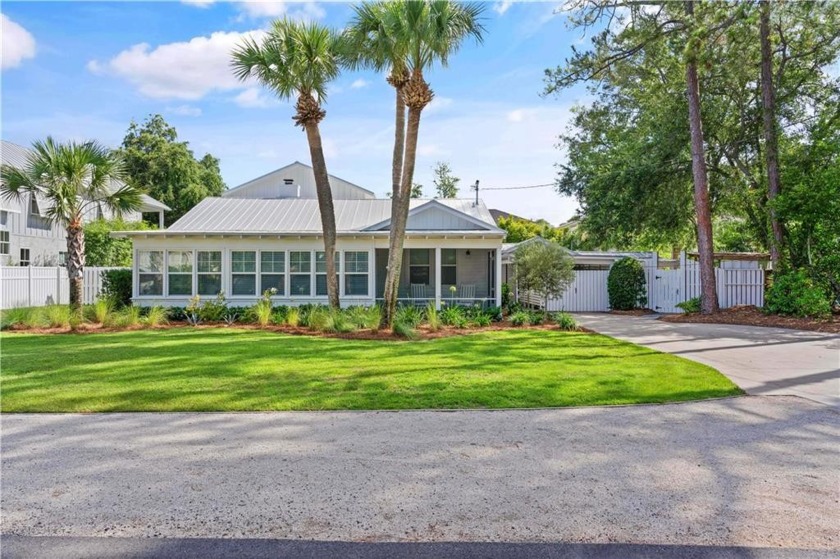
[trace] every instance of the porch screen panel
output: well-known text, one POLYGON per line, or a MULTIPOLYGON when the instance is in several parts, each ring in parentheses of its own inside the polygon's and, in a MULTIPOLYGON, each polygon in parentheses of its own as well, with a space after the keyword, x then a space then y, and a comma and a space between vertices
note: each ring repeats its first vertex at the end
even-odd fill
POLYGON ((441 249, 441 285, 457 285, 456 262, 456 249, 441 249))
POLYGON ((159 296, 163 294, 163 251, 138 251, 138 293, 141 295, 157 295, 159 296))
POLYGON ((356 296, 367 296, 369 283, 369 256, 368 252, 351 252, 345 252, 345 295, 356 296))
POLYGON ((232 251, 231 256, 232 282, 232 295, 256 295, 256 251, 232 251))
POLYGON ((311 295, 311 278, 312 274, 311 259, 311 253, 308 251, 291 251, 289 255, 290 289, 290 296, 307 296, 311 295))
POLYGON ((430 251, 427 249, 409 249, 409 279, 411 284, 419 284, 430 285, 430 251))
POLYGON ((276 289, 276 295, 285 295, 285 252, 281 251, 261 251, 260 272, 261 276, 260 285, 261 294, 270 289, 276 289))
POLYGON ((168 251, 168 295, 173 296, 191 296, 193 291, 193 255, 192 251, 168 251))
POLYGON ((215 296, 222 290, 222 255, 221 251, 199 251, 197 254, 197 264, 198 294, 205 296, 215 296))

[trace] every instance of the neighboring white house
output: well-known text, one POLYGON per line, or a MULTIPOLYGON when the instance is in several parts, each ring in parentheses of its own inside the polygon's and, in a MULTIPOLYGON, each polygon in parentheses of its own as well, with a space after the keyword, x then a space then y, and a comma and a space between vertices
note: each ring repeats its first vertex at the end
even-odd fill
MULTIPOLYGON (((322 229, 311 168, 298 162, 226 192, 222 198, 206 198, 165 231, 116 232, 111 235, 132 238, 134 245, 134 301, 141 305, 185 306, 194 294, 209 299, 223 291, 231 306, 253 305, 266 290, 275 289, 274 303, 290 305, 327 302, 322 229)), ((505 232, 497 227, 485 205, 471 200, 412 200, 407 229, 399 298, 413 304, 452 302, 500 304, 501 298, 501 249, 505 232)), ((372 305, 383 296, 387 262, 391 200, 375 199, 370 191, 331 176, 337 227, 337 264, 342 305, 372 305)))
MULTIPOLYGON (((315 199, 317 195, 313 168, 308 165, 296 161, 291 164, 249 181, 224 192, 221 197, 230 198, 269 199, 287 199, 294 198, 315 199)), ((333 175, 328 175, 332 193, 334 199, 375 199, 375 194, 371 191, 333 175)))
MULTIPOLYGON (((26 193, 17 201, 0 198, 0 265, 45 266, 63 265, 66 255, 66 229, 59 224, 52 223, 46 218, 49 207, 47 200, 26 193)), ((0 162, 20 168, 25 167, 31 152, 28 148, 3 140, 0 144, 0 162)), ((143 195, 140 212, 131 212, 123 216, 128 221, 140 221, 142 212, 157 213, 162 224, 163 211, 170 210, 167 206, 147 195, 143 195)), ((107 209, 92 210, 88 218, 94 219, 98 217, 109 219, 113 217, 107 209)), ((122 183, 116 183, 115 187, 119 187, 122 183)))

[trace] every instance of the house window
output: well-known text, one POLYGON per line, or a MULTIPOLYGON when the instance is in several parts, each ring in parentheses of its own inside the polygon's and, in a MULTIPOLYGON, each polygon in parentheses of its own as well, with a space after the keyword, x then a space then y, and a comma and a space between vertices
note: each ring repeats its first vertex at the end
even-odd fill
POLYGON ((60 250, 58 258, 58 262, 59 266, 66 266, 68 253, 60 250))
POLYGON ((309 296, 311 293, 311 277, 312 273, 311 262, 311 253, 308 251, 291 251, 289 255, 290 291, 290 296, 309 296))
POLYGON ((139 295, 162 295, 163 291, 163 251, 138 251, 138 291, 139 295))
POLYGON ((10 234, 8 230, 0 231, 0 254, 6 255, 10 255, 10 234))
POLYGON ((261 256, 260 270, 261 276, 261 282, 260 289, 262 293, 273 288, 277 290, 277 294, 284 295, 285 289, 285 252, 281 251, 262 251, 261 256))
POLYGON ((411 249, 409 252, 409 278, 411 284, 419 284, 430 285, 430 251, 427 249, 411 249))
POLYGON ((231 256, 232 280, 232 295, 255 295, 257 283, 256 280, 256 251, 232 251, 231 256))
POLYGON ((345 295, 360 296, 367 296, 368 292, 369 256, 368 252, 345 252, 345 295))
POLYGON ((168 295, 173 296, 191 296, 193 292, 193 255, 192 251, 168 251, 168 295))
MULTIPOLYGON (((327 296, 326 264, 325 252, 319 250, 316 254, 316 295, 321 296, 327 296)), ((340 272, 339 252, 337 250, 334 254, 336 273, 336 280, 338 283, 338 275, 340 272)))
POLYGON ((222 289, 222 255, 221 251, 197 251, 197 264, 198 294, 205 296, 216 296, 222 289))
POLYGON ((30 203, 29 207, 31 215, 40 216, 40 210, 37 198, 34 193, 30 195, 30 203))
POLYGON ((30 249, 26 248, 20 248, 20 266, 30 266, 30 249))
POLYGON ((441 249, 441 285, 457 285, 456 264, 456 249, 441 249))

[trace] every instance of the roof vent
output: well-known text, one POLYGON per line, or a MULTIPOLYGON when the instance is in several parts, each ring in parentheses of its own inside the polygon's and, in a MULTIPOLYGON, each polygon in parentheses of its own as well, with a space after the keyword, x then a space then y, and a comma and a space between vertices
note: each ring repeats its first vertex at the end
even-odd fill
POLYGON ((284 185, 293 185, 294 183, 294 179, 289 178, 285 178, 287 179, 284 179, 284 185))

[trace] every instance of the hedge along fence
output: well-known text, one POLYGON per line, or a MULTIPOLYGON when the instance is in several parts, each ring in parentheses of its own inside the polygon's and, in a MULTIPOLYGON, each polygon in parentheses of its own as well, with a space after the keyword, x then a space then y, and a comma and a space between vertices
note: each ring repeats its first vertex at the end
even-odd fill
MULTIPOLYGON (((0 268, 0 308, 6 309, 20 307, 44 306, 54 304, 69 304, 69 280, 66 267, 4 266, 0 268)), ((107 270, 122 269, 106 267, 89 267, 84 269, 84 281, 83 304, 92 304, 96 300, 103 288, 102 272, 107 270)))
POLYGON ((646 307, 648 301, 646 280, 644 267, 640 261, 630 257, 625 257, 615 262, 610 269, 607 281, 607 287, 610 308, 616 310, 629 310, 646 307))

